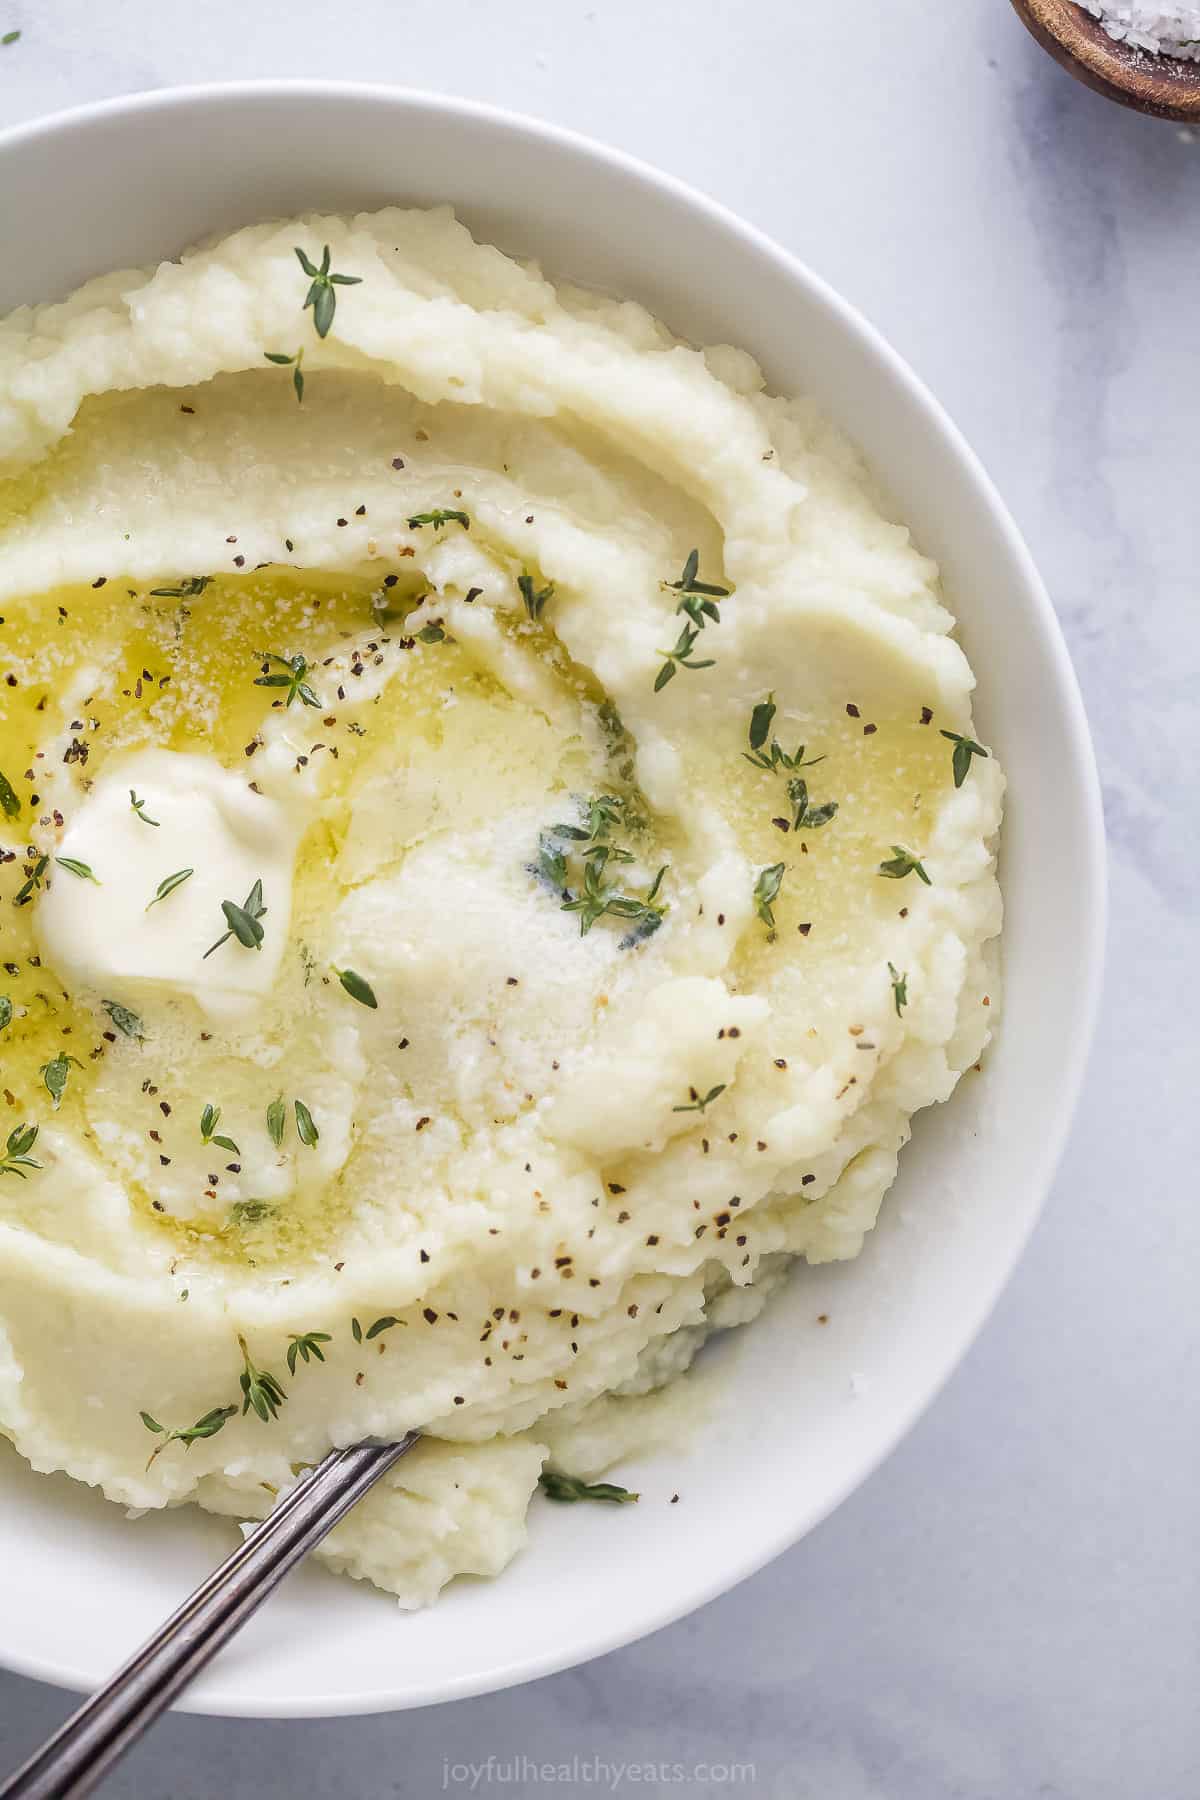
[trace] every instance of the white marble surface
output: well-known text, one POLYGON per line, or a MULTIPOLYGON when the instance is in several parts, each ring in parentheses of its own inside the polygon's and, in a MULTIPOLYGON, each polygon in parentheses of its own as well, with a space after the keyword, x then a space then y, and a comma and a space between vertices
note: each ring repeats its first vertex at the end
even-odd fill
MULTIPOLYGON (((1021 31, 1003 0, 359 0, 350 8, 316 0, 0 0, 0 29, 24 34, 0 53, 0 126, 96 97, 170 83, 277 74, 364 77, 463 93, 561 121, 629 148, 715 194, 803 255, 875 320, 947 403, 999 480, 1047 576, 1076 659, 1097 738, 1112 844, 1113 917, 1106 1003, 1083 1106, 1045 1221, 988 1330, 947 1391, 885 1469, 806 1542, 738 1591, 639 1646, 527 1688, 416 1715, 293 1725, 167 1720, 104 1791, 114 1796, 427 1796, 443 1791, 443 1760, 754 1763, 753 1793, 803 1800, 1188 1800, 1200 1791, 1200 1564, 1197 1557, 1200 1205, 1189 1145, 1197 1102, 1200 599, 1196 432, 1200 384, 1200 140, 1119 110, 1068 81, 1021 31)), ((67 1695, 0 1675, 0 1768, 10 1765, 67 1712, 67 1695)), ((731 1791, 717 1771, 618 1786, 706 1797, 731 1791)), ((566 1798, 613 1790, 586 1768, 548 1789, 566 1798)), ((525 1795, 548 1787, 520 1770, 474 1791, 525 1795)))

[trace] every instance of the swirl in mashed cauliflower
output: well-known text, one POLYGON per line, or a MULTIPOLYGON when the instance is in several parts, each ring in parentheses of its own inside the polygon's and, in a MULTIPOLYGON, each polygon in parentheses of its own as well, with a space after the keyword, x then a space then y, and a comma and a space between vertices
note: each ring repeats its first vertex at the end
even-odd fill
POLYGON ((947 1098, 988 1041, 1001 910, 994 856, 1004 780, 971 725, 972 677, 928 561, 881 515, 856 454, 805 402, 771 397, 747 354, 684 346, 641 308, 560 286, 472 238, 447 210, 257 226, 156 269, 95 279, 65 304, 18 311, 0 326, 0 1426, 36 1470, 63 1470, 132 1508, 185 1502, 249 1519, 332 1445, 422 1427, 427 1437, 328 1542, 330 1562, 420 1605, 458 1572, 496 1574, 517 1551, 543 1464, 591 1477, 621 1453, 643 1393, 684 1368, 708 1329, 751 1317, 790 1258, 853 1258, 874 1222, 916 1109, 947 1098), (336 308, 303 303, 328 242, 336 308), (251 1371, 272 1375, 284 1397, 246 1408, 251 1371))

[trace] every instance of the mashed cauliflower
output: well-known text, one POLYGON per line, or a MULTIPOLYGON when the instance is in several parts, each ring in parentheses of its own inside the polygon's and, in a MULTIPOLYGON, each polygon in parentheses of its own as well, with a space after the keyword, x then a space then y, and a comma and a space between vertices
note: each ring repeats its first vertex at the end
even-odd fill
POLYGON ((447 210, 254 226, 152 271, 105 275, 64 304, 18 311, 0 325, 0 1426, 36 1470, 63 1470, 132 1508, 186 1502, 250 1519, 331 1446, 420 1426, 427 1436, 328 1541, 332 1563, 420 1605, 457 1573, 497 1574, 520 1547, 543 1465, 590 1477, 630 1446, 641 1396, 683 1371, 708 1329, 749 1319, 791 1261, 855 1257, 875 1219, 916 1109, 947 1098, 988 1041, 1001 910, 994 856, 1004 780, 971 725, 972 678, 929 563, 879 511, 856 453, 804 402, 770 396, 744 352, 686 347, 641 308, 561 286, 472 238, 447 210))

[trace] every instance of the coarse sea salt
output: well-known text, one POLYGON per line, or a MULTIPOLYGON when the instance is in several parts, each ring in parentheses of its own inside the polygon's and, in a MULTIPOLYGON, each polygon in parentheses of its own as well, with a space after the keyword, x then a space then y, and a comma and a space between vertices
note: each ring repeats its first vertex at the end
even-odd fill
POLYGON ((1076 0, 1082 7, 1100 22, 1110 37, 1133 48, 1187 60, 1200 61, 1200 5, 1169 2, 1155 4, 1152 0, 1076 0))

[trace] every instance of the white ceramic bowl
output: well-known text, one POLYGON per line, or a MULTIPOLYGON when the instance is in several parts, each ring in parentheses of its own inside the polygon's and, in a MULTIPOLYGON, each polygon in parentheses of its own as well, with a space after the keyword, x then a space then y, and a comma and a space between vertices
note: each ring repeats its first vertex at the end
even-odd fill
MULTIPOLYGON (((1006 1281, 1044 1200, 1077 1095, 1101 982, 1104 897, 1103 838, 1095 766, 1076 684, 1051 607, 1013 523, 972 453, 903 363, 845 303, 782 249, 681 184, 578 137, 476 105, 375 87, 273 82, 136 95, 0 135, 0 308, 64 295, 88 275, 168 257, 208 232, 298 211, 451 201, 477 232, 581 282, 641 300, 691 340, 742 344, 760 359, 775 389, 811 392, 859 442, 921 546, 937 558, 979 682, 978 726, 1002 758, 1011 783, 1002 872, 1007 905, 1004 1027, 981 1076, 965 1079, 950 1105, 921 1115, 878 1228, 855 1264, 799 1272, 763 1320, 713 1350, 730 1365, 717 1413, 692 1451, 621 1471, 650 1501, 615 1518, 602 1509, 535 1506, 529 1548, 497 1583, 458 1582, 432 1611, 406 1617, 382 1594, 311 1569, 296 1576, 184 1700, 191 1708, 232 1714, 319 1715, 419 1705, 500 1687, 592 1657, 669 1622, 750 1574, 809 1530, 878 1465, 956 1366, 1006 1281)), ((56 1682, 88 1687, 104 1676, 223 1553, 229 1532, 190 1510, 137 1522, 61 1477, 34 1477, 6 1447, 0 1453, 0 1663, 56 1682)))

